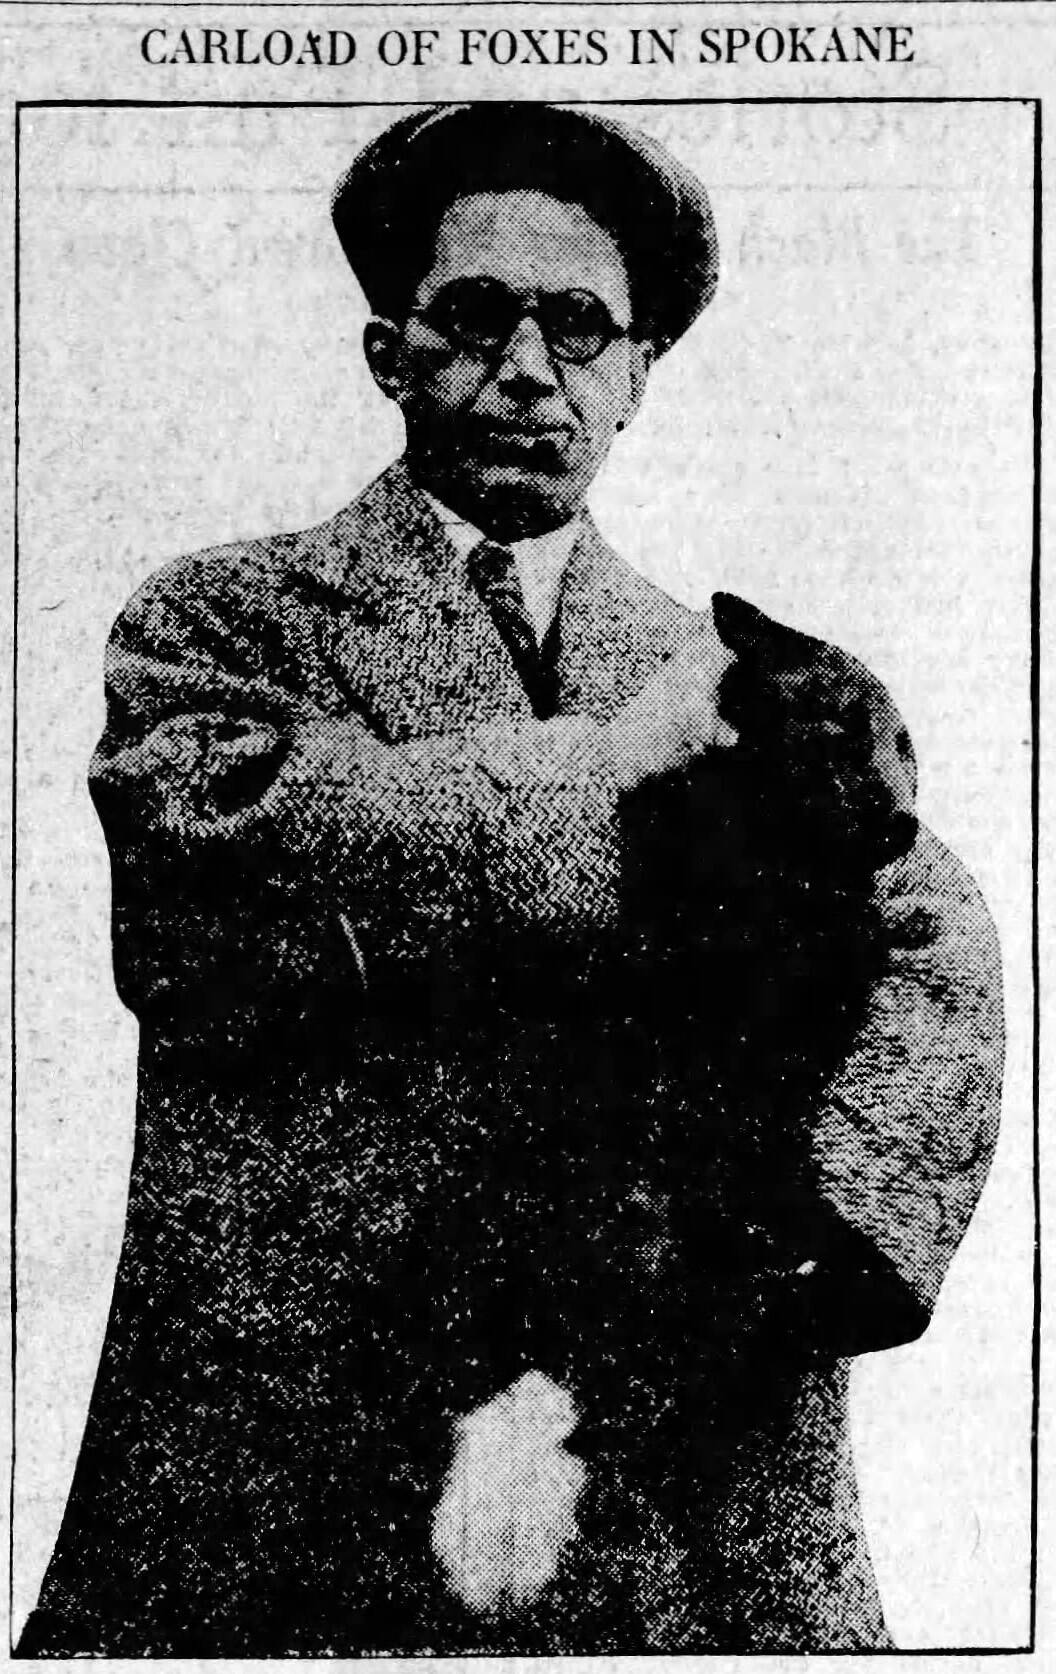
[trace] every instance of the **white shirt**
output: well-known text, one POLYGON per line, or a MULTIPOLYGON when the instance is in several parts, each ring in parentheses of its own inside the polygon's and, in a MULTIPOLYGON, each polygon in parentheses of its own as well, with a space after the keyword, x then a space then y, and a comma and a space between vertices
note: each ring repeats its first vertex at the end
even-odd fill
MULTIPOLYGON (((534 627, 537 642, 541 644, 554 618, 567 562, 582 526, 582 518, 578 515, 569 522, 543 535, 518 541, 495 543, 503 545, 513 554, 526 609, 534 627)), ((463 561, 482 540, 489 539, 477 527, 462 519, 425 490, 425 495, 444 528, 445 533, 463 561)))

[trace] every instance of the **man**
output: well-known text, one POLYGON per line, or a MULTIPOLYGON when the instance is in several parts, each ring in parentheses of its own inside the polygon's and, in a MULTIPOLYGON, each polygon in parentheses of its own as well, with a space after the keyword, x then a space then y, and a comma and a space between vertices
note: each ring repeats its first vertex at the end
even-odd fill
POLYGON ((317 529, 181 559, 147 583, 117 622, 108 657, 108 719, 91 778, 112 855, 116 981, 142 1025, 137 1138, 126 1237, 95 1394, 64 1526, 20 1654, 193 1655, 844 1650, 888 1644, 861 1528, 846 1424, 848 1358, 920 1333, 985 1176, 995 1130, 1002 1046, 996 946, 974 885, 913 814, 912 752, 889 698, 855 662, 720 594, 705 619, 678 607, 611 554, 585 511, 586 492, 619 431, 635 418, 652 361, 678 340, 714 294, 718 254, 702 185, 646 136, 582 111, 485 104, 405 116, 355 160, 334 198, 336 230, 373 309, 364 344, 374 380, 404 413, 407 453, 351 506, 317 529))

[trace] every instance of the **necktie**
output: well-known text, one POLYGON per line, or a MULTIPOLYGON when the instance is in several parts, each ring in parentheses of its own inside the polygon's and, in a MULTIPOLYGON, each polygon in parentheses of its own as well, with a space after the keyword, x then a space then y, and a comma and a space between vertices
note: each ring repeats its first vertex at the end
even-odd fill
POLYGON ((557 642, 556 617, 541 646, 537 643, 534 628, 526 609, 513 553, 506 547, 484 540, 472 550, 467 561, 470 580, 488 609, 519 676, 537 718, 545 719, 554 716, 557 706, 557 642))

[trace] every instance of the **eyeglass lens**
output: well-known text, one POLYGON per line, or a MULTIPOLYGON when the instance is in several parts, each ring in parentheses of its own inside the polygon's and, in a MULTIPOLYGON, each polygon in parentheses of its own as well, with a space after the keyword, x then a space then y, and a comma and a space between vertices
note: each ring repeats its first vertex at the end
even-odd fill
POLYGON ((530 300, 497 279, 482 276, 453 280, 442 288, 422 315, 429 325, 454 342, 480 354, 491 355, 504 350, 525 316, 535 317, 550 352, 561 360, 583 365, 596 358, 617 337, 626 334, 614 322, 605 304, 590 291, 579 289, 538 293, 530 300))

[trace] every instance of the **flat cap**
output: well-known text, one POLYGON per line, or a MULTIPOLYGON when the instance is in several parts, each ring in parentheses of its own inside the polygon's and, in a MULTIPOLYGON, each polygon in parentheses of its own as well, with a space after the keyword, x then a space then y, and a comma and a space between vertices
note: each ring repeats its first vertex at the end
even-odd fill
POLYGON ((680 338, 715 294, 718 275, 718 244, 709 200, 702 182, 651 136, 596 112, 537 103, 494 103, 437 106, 402 117, 366 147, 337 182, 331 204, 334 224, 346 256, 373 310, 385 314, 405 310, 432 257, 436 233, 446 208, 456 197, 477 192, 532 188, 581 205, 614 238, 627 266, 636 332, 651 339, 658 355, 680 338))

